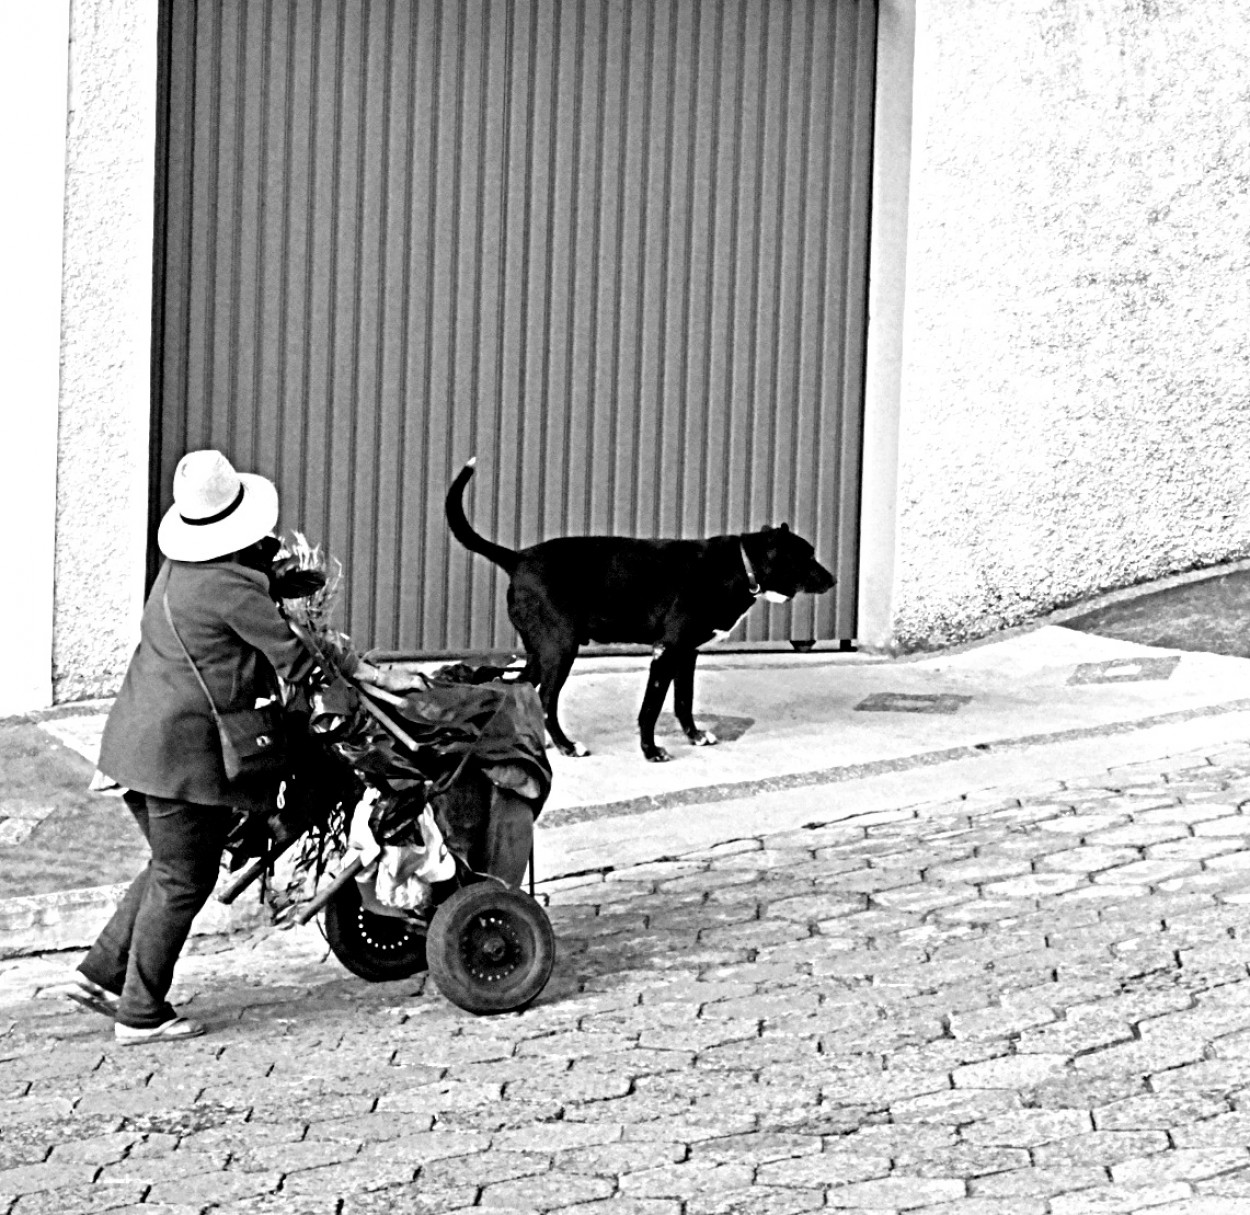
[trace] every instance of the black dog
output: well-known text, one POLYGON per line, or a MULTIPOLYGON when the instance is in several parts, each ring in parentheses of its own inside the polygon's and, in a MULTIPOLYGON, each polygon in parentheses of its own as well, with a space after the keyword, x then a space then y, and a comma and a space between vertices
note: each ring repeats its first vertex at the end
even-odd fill
POLYGON ((526 648, 527 663, 522 677, 538 685, 552 742, 566 756, 588 755, 587 748, 565 736, 557 717, 558 699, 580 645, 592 640, 602 643, 648 643, 654 647, 648 684, 638 719, 642 749, 648 761, 665 761, 669 754, 654 742, 654 728, 670 684, 674 685, 674 711, 683 730, 693 745, 714 745, 715 736, 696 727, 692 713, 694 672, 699 645, 725 636, 761 595, 782 602, 801 592, 820 594, 834 587, 835 577, 815 560, 813 547, 786 526, 701 540, 649 540, 607 536, 555 538, 517 552, 488 541, 474 531, 463 512, 463 492, 474 471, 475 457, 456 476, 446 498, 446 514, 452 534, 468 549, 486 557, 509 573, 508 613, 526 648))

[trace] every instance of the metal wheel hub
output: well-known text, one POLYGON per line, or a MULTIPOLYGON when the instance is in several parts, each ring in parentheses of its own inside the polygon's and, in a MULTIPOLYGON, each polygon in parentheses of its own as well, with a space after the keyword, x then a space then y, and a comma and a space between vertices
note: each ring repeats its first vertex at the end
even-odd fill
POLYGON ((475 978, 487 982, 495 982, 510 976, 523 962, 525 950, 513 924, 496 912, 478 914, 466 925, 462 936, 461 951, 465 967, 475 978))

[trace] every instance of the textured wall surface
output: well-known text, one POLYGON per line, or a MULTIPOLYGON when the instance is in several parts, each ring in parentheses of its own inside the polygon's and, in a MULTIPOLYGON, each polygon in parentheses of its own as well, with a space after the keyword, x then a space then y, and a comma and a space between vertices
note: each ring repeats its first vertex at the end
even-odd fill
POLYGON ((1250 4, 1236 0, 961 0, 920 5, 916 52, 916 105, 910 204, 894 641, 903 646, 933 645, 983 634, 1081 596, 1250 552, 1250 122, 1250 4))
MULTIPOLYGON (((1246 449, 1250 426, 1250 5, 1243 0, 928 0, 919 13, 905 323, 893 640, 905 646, 931 645, 980 635, 1093 592, 1250 552, 1246 449)), ((146 483, 155 70, 156 0, 74 0, 66 213, 62 399, 59 442, 55 677, 58 700, 114 690, 133 646, 142 585, 146 483)))
POLYGON ((62 374, 58 469, 54 687, 57 700, 79 699, 115 691, 136 639, 143 578, 147 483, 157 6, 155 0, 75 0, 72 8, 62 327, 62 374))

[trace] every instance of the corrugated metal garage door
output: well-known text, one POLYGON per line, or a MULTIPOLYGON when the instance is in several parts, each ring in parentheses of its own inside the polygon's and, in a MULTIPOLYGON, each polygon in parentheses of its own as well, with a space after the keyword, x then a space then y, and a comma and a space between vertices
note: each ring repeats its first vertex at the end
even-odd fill
POLYGON ((284 522, 327 544, 348 569, 344 625, 361 646, 430 651, 513 647, 498 571, 449 542, 441 505, 450 478, 470 453, 480 457, 468 511, 481 532, 514 547, 556 534, 709 535, 789 520, 839 572, 837 595, 753 612, 745 639, 853 638, 875 11, 872 0, 169 0, 162 5, 162 95, 154 368, 154 515, 166 507, 172 467, 185 449, 218 445, 240 466, 274 476, 283 494, 284 522))

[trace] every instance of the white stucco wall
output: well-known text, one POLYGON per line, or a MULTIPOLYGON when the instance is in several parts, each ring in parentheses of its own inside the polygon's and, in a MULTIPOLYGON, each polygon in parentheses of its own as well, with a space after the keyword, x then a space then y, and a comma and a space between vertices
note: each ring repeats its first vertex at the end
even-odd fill
POLYGON ((1237 0, 968 0, 918 5, 903 348, 892 642, 926 646, 979 635, 1084 595, 1250 552, 1250 6, 1237 0))
POLYGON ((58 467, 54 681, 57 700, 71 700, 114 692, 137 639, 137 622, 142 603, 147 494, 156 82, 156 0, 74 0, 72 7, 62 330, 62 376, 58 467))
POLYGON ((6 186, 0 193, 0 363, 4 369, 3 402, 4 433, 0 448, 0 525, 7 576, 0 598, 0 633, 6 640, 6 658, 0 670, 0 717, 47 706, 52 698, 53 580, 61 295, 61 258, 67 101, 69 0, 45 0, 41 4, 0 3, 0 162, 5 166, 6 186))

